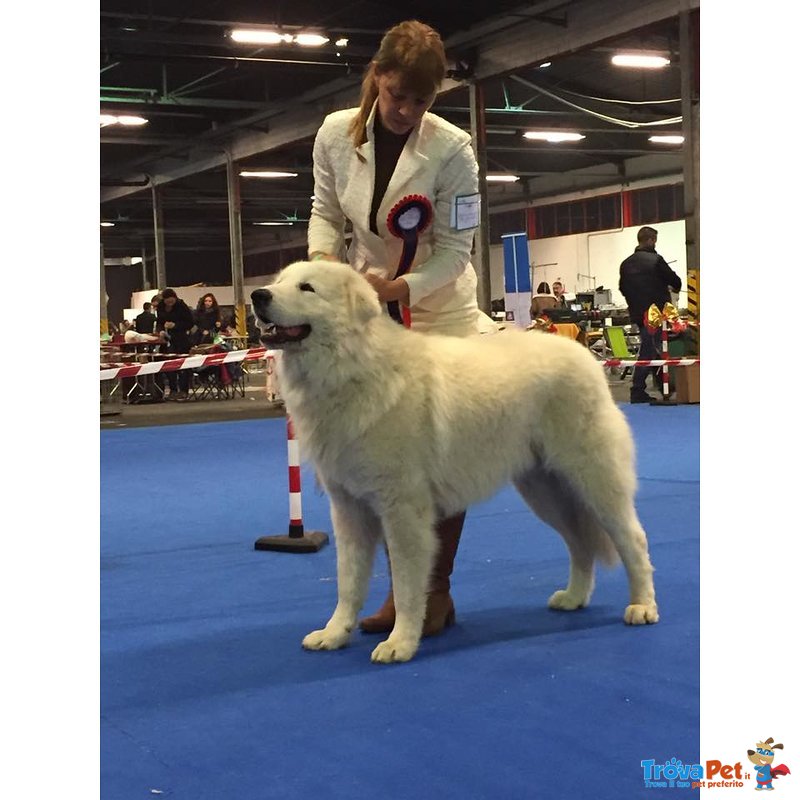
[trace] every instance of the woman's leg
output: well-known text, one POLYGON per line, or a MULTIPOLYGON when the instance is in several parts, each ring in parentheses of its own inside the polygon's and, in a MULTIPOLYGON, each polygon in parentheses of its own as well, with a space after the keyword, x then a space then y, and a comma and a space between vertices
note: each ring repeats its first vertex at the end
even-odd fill
MULTIPOLYGON (((425 620, 422 637, 440 634, 445 627, 453 624, 455 620, 455 611, 450 593, 450 580, 466 514, 465 511, 438 522, 436 527, 438 550, 432 572, 428 590, 425 620)), ((395 621, 395 609, 393 592, 391 587, 389 593, 380 610, 375 614, 360 621, 358 626, 367 633, 378 633, 392 631, 395 621)))

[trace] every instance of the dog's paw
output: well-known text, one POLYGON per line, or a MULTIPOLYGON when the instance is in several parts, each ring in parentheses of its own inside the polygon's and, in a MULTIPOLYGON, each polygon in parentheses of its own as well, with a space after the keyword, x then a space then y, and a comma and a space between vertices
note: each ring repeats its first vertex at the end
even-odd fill
POLYGON ((625 623, 631 625, 654 624, 659 621, 658 609, 655 603, 647 605, 635 604, 628 605, 624 614, 624 619, 625 623))
POLYGON ((374 663, 383 663, 406 662, 413 658, 419 647, 419 640, 395 639, 390 638, 382 642, 374 649, 371 655, 371 661, 374 663))
POLYGON ((313 631, 304 637, 302 644, 303 648, 310 650, 333 650, 342 648, 348 643, 350 636, 350 632, 344 629, 338 630, 324 629, 313 631))
POLYGON ((571 611, 584 607, 588 604, 588 599, 583 595, 572 594, 565 590, 558 590, 552 594, 548 601, 548 607, 552 609, 571 611))

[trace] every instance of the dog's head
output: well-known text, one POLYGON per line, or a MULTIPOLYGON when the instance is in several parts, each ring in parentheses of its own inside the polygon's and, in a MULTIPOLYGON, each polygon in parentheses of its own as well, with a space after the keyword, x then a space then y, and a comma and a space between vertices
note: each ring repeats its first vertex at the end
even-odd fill
POLYGON ((784 745, 781 743, 774 743, 772 736, 763 742, 757 742, 756 751, 750 750, 747 751, 748 757, 751 762, 758 766, 762 766, 772 764, 775 754, 775 749, 783 749, 784 745))
POLYGON ((305 340, 328 341, 357 332, 373 318, 381 315, 381 307, 376 292, 364 278, 347 265, 328 261, 320 260, 315 262, 296 262, 282 270, 274 283, 252 292, 251 299, 256 322, 262 334, 261 342, 269 347, 302 348, 305 340))

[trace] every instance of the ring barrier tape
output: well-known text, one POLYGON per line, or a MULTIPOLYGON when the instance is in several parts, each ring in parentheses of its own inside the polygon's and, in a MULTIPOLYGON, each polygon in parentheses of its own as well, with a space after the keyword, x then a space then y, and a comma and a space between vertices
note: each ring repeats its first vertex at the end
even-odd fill
MULTIPOLYGON (((262 347, 212 354, 192 356, 181 356, 168 360, 138 364, 102 364, 99 377, 101 381, 135 376, 139 375, 199 368, 199 367, 224 364, 249 360, 270 359, 275 357, 276 352, 262 347)), ((701 363, 699 358, 683 358, 677 359, 628 360, 616 359, 598 360, 603 367, 617 367, 650 366, 654 367, 673 366, 688 366, 701 363)))
POLYGON ((132 364, 107 368, 108 364, 101 364, 100 377, 101 381, 155 373, 194 369, 201 367, 274 357, 275 352, 262 347, 213 354, 190 356, 180 356, 166 360, 141 364, 132 364))

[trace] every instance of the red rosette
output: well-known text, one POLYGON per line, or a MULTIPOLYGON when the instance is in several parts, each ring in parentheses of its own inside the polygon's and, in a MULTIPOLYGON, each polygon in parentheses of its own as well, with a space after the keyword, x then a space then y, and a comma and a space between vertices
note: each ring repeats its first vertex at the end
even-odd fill
POLYGON ((406 238, 413 233, 417 235, 423 232, 430 224, 433 218, 433 208, 430 200, 423 195, 415 194, 405 196, 392 208, 387 216, 387 226, 392 235, 399 238, 406 238), (414 209, 418 209, 420 217, 411 225, 405 226, 401 225, 401 217, 414 209))

